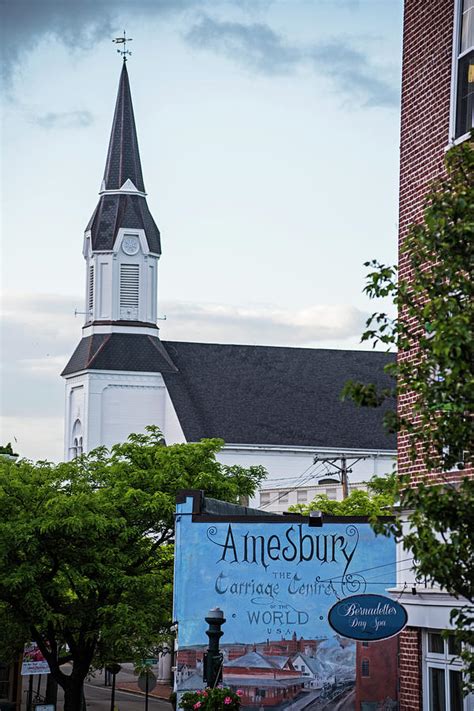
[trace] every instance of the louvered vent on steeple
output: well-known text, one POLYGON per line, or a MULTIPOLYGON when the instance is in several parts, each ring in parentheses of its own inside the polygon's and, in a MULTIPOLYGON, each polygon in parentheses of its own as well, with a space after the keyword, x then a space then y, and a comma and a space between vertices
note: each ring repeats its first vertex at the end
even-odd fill
POLYGON ((94 298, 94 265, 91 265, 89 269, 89 277, 88 300, 88 307, 90 314, 93 310, 94 298))
POLYGON ((120 317, 127 319, 136 319, 138 316, 139 300, 139 265, 133 264, 120 264, 120 317))

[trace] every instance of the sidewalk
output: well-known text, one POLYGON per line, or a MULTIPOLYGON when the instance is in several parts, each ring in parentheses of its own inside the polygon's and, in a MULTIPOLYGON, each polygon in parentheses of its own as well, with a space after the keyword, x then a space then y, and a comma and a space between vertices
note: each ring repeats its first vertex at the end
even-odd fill
MULTIPOLYGON (((155 688, 151 691, 149 691, 149 696, 162 699, 168 701, 170 695, 172 691, 171 686, 164 684, 157 684, 155 688)), ((121 681, 121 680, 116 683, 116 689, 123 691, 128 691, 145 696, 144 692, 140 690, 136 682, 134 681, 121 681)))

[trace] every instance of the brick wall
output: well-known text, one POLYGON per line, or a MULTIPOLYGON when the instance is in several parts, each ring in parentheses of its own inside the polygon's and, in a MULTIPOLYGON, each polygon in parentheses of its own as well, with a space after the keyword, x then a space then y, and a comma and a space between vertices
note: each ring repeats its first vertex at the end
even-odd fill
MULTIPOLYGON (((424 199, 429 182, 442 172, 445 149, 449 140, 449 121, 451 78, 454 0, 405 0, 404 19, 400 158, 399 213, 399 239, 401 244, 407 232, 409 225, 421 219, 424 199)), ((422 708, 421 645, 421 630, 409 626, 400 636, 399 661, 400 685, 399 695, 400 711, 418 711, 422 708)), ((412 473, 413 478, 420 474, 420 467, 410 461, 408 442, 406 436, 399 436, 398 447, 398 466, 401 473, 412 473)), ((405 259, 401 255, 399 265, 401 278, 409 278, 409 269, 405 259)), ((400 398, 399 407, 404 414, 410 411, 410 395, 400 398)), ((406 358, 416 358, 416 352, 402 355, 406 358)))
MULTIPOLYGON (((423 204, 429 182, 442 171, 445 149, 449 140, 449 124, 454 0, 405 0, 403 43, 402 98, 401 119, 399 210, 399 238, 402 243, 409 226, 422 218, 423 204)), ((420 473, 420 467, 411 463, 406 436, 400 436, 398 446, 398 465, 401 472, 420 473)), ((403 279, 410 275, 406 259, 400 256, 400 274, 403 279)), ((400 399, 399 408, 404 414, 410 407, 410 395, 400 399)), ((416 353, 404 354, 405 358, 416 358, 416 353)))
POLYGON ((422 707, 422 662, 421 639, 421 632, 420 628, 408 627, 400 634, 399 655, 399 664, 400 686, 399 697, 400 711, 421 711, 422 707))

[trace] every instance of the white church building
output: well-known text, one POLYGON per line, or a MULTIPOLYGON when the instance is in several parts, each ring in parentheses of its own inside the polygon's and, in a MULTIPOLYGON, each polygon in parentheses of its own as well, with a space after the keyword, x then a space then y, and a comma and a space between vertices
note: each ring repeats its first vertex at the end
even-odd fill
POLYGON ((206 437, 220 437, 226 442, 219 459, 225 464, 265 465, 269 476, 258 496, 250 504, 274 511, 285 511, 290 504, 310 501, 318 491, 340 499, 341 486, 324 459, 346 457, 348 463, 358 459, 349 477, 350 486, 359 487, 373 475, 390 472, 396 456, 396 439, 384 431, 381 409, 360 409, 339 397, 346 380, 358 380, 386 387, 390 384, 383 368, 394 356, 380 352, 162 341, 157 326, 158 265, 161 254, 160 232, 147 206, 126 62, 122 69, 105 170, 96 208, 84 232, 83 253, 86 262, 85 315, 82 338, 62 373, 66 383, 65 426, 65 458, 69 460, 102 444, 109 447, 151 424, 159 426, 167 443, 194 442, 206 437))

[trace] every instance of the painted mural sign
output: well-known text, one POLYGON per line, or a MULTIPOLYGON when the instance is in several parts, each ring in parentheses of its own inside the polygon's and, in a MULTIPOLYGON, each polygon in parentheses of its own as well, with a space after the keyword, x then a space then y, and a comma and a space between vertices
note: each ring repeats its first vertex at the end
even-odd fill
POLYGON ((178 623, 178 651, 176 663, 177 692, 202 688, 203 659, 207 644, 205 616, 212 607, 222 608, 226 619, 220 644, 223 655, 223 683, 242 693, 243 709, 306 709, 310 711, 360 708, 361 701, 395 702, 397 679, 387 678, 387 668, 396 670, 396 664, 388 663, 387 654, 396 661, 396 650, 390 640, 376 643, 370 651, 371 680, 380 675, 380 690, 366 685, 361 662, 368 663, 362 645, 331 626, 328 613, 339 600, 361 594, 379 595, 395 584, 395 541, 385 537, 376 537, 368 523, 348 519, 324 525, 320 528, 309 527, 308 519, 297 515, 264 517, 234 516, 228 518, 196 513, 196 499, 187 495, 177 507, 175 555, 174 617, 178 623))
POLYGON ((406 626, 408 617, 405 609, 397 602, 385 596, 374 594, 363 594, 349 597, 339 601, 329 610, 328 620, 332 628, 338 633, 349 638, 362 641, 377 641, 389 638, 397 634, 406 626))

